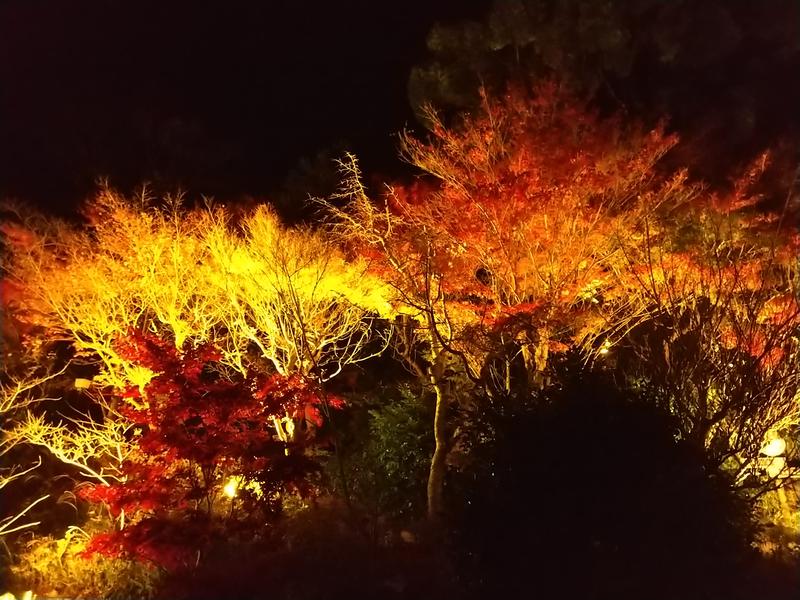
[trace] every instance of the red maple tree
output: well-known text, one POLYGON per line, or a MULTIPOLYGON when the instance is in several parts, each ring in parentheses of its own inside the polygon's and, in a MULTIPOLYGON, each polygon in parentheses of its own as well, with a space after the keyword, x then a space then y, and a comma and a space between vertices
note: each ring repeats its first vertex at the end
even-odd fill
MULTIPOLYGON (((314 437, 285 429, 285 424, 306 423, 320 427, 323 401, 312 383, 298 376, 262 375, 231 380, 215 369, 219 354, 208 344, 193 347, 188 343, 180 351, 170 342, 151 334, 133 333, 117 342, 119 353, 156 374, 142 392, 135 388, 124 390, 121 396, 138 400, 120 407, 120 413, 134 423, 136 450, 125 464, 123 481, 108 486, 92 485, 81 488, 82 498, 105 504, 115 518, 124 515, 126 523, 118 530, 93 537, 86 552, 150 560, 170 570, 193 565, 212 540, 239 533, 253 537, 266 536, 265 525, 275 521, 281 510, 281 496, 290 490, 304 495, 314 493, 309 477, 318 467, 305 451, 314 437)), ((341 399, 326 396, 324 407, 341 407, 341 399)))

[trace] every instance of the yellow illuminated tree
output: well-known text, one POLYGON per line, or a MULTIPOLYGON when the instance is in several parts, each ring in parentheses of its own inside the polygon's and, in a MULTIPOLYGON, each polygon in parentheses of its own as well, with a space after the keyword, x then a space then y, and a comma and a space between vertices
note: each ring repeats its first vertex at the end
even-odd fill
POLYGON ((283 226, 276 215, 266 207, 260 207, 240 219, 236 233, 220 212, 201 233, 203 242, 208 251, 208 286, 220 300, 213 309, 225 330, 223 349, 226 361, 237 370, 246 371, 248 350, 251 346, 279 373, 286 376, 298 374, 326 382, 339 373, 345 365, 363 360, 381 350, 380 346, 370 347, 373 316, 385 311, 386 303, 379 280, 367 273, 365 260, 358 258, 347 260, 341 251, 320 233, 309 229, 288 229, 283 226))
MULTIPOLYGON (((177 348, 209 342, 219 348, 232 377, 263 371, 310 379, 321 386, 348 365, 381 352, 384 344, 372 334, 375 314, 385 311, 381 283, 367 273, 364 259, 347 257, 317 231, 285 227, 273 212, 262 206, 235 217, 226 207, 209 205, 187 210, 178 196, 158 205, 145 195, 131 200, 105 188, 85 207, 86 227, 22 213, 2 226, 9 256, 5 278, 13 284, 13 314, 26 325, 25 341, 68 342, 75 350, 79 360, 92 362, 97 369, 93 388, 102 392, 97 398, 105 416, 99 422, 88 418, 56 423, 32 412, 8 432, 8 440, 39 445, 86 477, 106 484, 121 476, 121 466, 130 451, 126 438, 129 422, 114 409, 115 395, 138 408, 140 395, 122 393, 133 385, 142 390, 155 373, 125 358, 117 343, 134 331, 148 331, 171 341, 177 348)), ((295 429, 291 423, 275 423, 278 436, 295 429)))
MULTIPOLYGON (((65 369, 61 371, 37 377, 34 373, 28 373, 22 377, 16 377, 5 375, 0 382, 0 421, 5 429, 0 432, 0 457, 6 455, 19 441, 13 431, 7 429, 12 426, 14 414, 27 409, 35 404, 49 399, 36 392, 46 384, 63 373, 65 369)), ((31 521, 20 523, 21 519, 37 505, 48 498, 49 493, 34 500, 11 516, 0 518, 0 537, 12 533, 38 525, 39 521, 31 521)), ((34 465, 27 466, 15 465, 7 469, 0 469, 0 493, 9 484, 37 469, 41 464, 41 456, 34 465)))
POLYGON ((6 240, 12 249, 6 276, 16 285, 24 316, 47 329, 47 337, 69 340, 79 352, 100 361, 98 383, 122 389, 129 385, 144 386, 152 374, 143 368, 127 363, 114 348, 116 340, 131 330, 148 330, 169 336, 181 348, 187 339, 195 343, 211 341, 222 347, 226 363, 242 373, 253 366, 254 349, 281 374, 313 375, 324 380, 336 375, 344 365, 362 359, 370 338, 370 316, 384 304, 379 283, 366 274, 364 260, 349 260, 328 241, 312 230, 286 228, 270 210, 260 207, 234 221, 224 206, 184 210, 178 197, 158 207, 146 195, 131 201, 105 188, 87 207, 88 230, 51 220, 41 223, 30 221, 6 228, 6 240))
POLYGON ((152 263, 145 255, 148 241, 153 243, 155 253, 158 240, 151 234, 153 229, 146 215, 131 220, 123 211, 124 206, 119 198, 109 190, 104 190, 97 199, 97 212, 103 212, 94 231, 84 231, 73 225, 52 219, 31 217, 26 214, 16 223, 5 223, 6 242, 10 249, 5 276, 16 288, 14 301, 17 317, 48 342, 63 340, 72 344, 79 356, 86 356, 101 363, 97 383, 121 388, 132 383, 142 385, 149 379, 148 373, 122 359, 114 348, 115 340, 126 333, 129 328, 147 326, 147 308, 143 303, 141 283, 152 263))
POLYGON ((28 413, 24 419, 6 434, 6 440, 11 444, 25 443, 40 446, 47 449, 52 455, 63 463, 76 468, 83 477, 95 480, 106 486, 112 481, 119 481, 123 476, 123 464, 131 452, 131 446, 126 436, 130 427, 124 420, 110 414, 99 423, 88 418, 82 419, 71 419, 66 422, 50 423, 44 416, 28 413))

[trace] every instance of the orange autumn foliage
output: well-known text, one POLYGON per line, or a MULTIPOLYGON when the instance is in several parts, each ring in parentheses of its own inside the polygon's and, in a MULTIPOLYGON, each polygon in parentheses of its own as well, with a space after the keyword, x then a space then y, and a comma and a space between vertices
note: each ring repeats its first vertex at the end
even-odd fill
MULTIPOLYGON (((449 128, 431 112, 432 132, 428 139, 418 139, 407 133, 402 138, 402 156, 426 175, 415 184, 390 187, 381 206, 369 201, 357 181, 357 166, 351 165, 344 195, 352 199, 347 210, 333 210, 340 230, 351 244, 374 261, 375 269, 396 289, 396 309, 411 315, 449 347, 469 360, 474 373, 480 372, 494 342, 485 338, 499 336, 501 345, 512 341, 530 354, 537 349, 545 360, 551 342, 591 341, 611 317, 592 307, 599 319, 590 329, 575 325, 575 315, 615 295, 616 273, 625 264, 622 241, 641 229, 640 224, 660 210, 679 206, 696 195, 697 188, 687 183, 685 172, 659 176, 656 163, 677 141, 660 127, 649 131, 637 125, 624 125, 619 117, 602 117, 554 83, 547 83, 532 92, 516 87, 500 98, 483 97, 482 111, 449 128)), ((529 369, 542 370, 541 359, 536 366, 529 362, 529 369)))

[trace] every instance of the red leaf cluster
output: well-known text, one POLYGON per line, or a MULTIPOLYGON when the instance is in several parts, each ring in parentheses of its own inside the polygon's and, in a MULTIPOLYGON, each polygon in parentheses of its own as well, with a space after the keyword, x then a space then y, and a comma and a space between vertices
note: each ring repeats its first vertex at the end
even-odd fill
POLYGON ((156 373, 144 390, 128 389, 122 394, 142 398, 141 408, 125 407, 120 410, 134 425, 136 451, 124 466, 124 481, 109 486, 89 485, 79 491, 82 499, 105 504, 115 517, 124 511, 129 524, 119 531, 94 537, 86 552, 149 560, 171 570, 185 565, 224 526, 232 526, 230 512, 221 517, 220 506, 230 511, 230 499, 223 501, 221 491, 226 479, 233 476, 259 484, 259 495, 243 491, 236 501, 242 510, 238 519, 256 518, 262 524, 280 510, 276 500, 280 491, 290 489, 306 494, 314 491, 306 478, 317 466, 303 451, 304 444, 314 442, 307 436, 282 441, 273 428, 274 420, 288 417, 323 425, 321 407, 338 408, 343 404, 340 398, 328 397, 323 400, 313 382, 298 376, 266 375, 230 380, 212 368, 220 354, 210 345, 189 346, 179 350, 168 341, 147 333, 132 333, 116 344, 121 356, 156 373))
POLYGON ((193 518, 184 520, 179 523, 164 518, 147 518, 140 521, 134 526, 125 528, 120 531, 94 535, 82 553, 84 557, 90 557, 95 554, 116 558, 126 557, 157 564, 168 570, 174 570, 190 567, 197 559, 198 540, 208 541, 209 522, 200 515, 194 515, 193 518))

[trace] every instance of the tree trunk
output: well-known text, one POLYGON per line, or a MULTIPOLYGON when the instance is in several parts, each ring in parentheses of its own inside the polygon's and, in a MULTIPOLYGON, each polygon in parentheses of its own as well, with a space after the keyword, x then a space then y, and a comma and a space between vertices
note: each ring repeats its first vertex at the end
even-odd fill
POLYGON ((431 461, 427 486, 427 513, 429 521, 437 521, 443 512, 443 487, 446 468, 447 444, 445 422, 446 395, 443 380, 432 375, 431 380, 435 390, 436 398, 434 424, 435 449, 431 461))
POLYGON ((549 343, 548 332, 543 328, 539 333, 538 338, 534 341, 529 341, 522 345, 521 351, 527 375, 527 381, 528 391, 539 390, 543 389, 547 384, 546 370, 549 356, 549 343))

